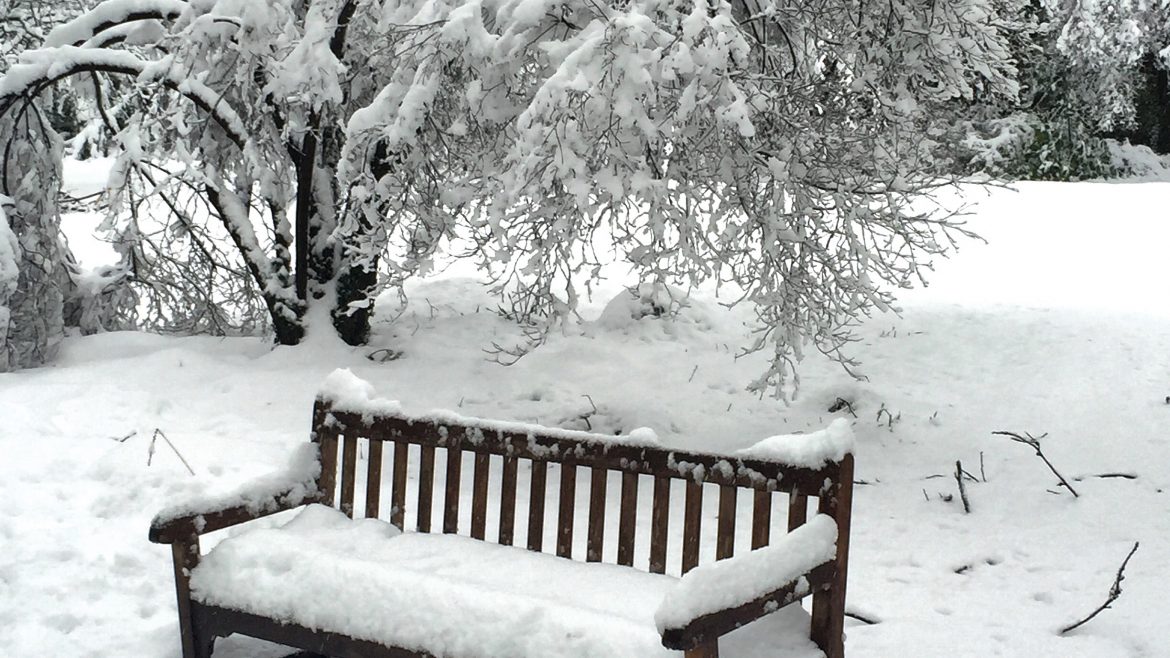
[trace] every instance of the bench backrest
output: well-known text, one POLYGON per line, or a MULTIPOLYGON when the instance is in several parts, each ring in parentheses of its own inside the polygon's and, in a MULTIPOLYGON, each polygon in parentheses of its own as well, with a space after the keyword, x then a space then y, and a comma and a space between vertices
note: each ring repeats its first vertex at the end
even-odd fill
POLYGON ((321 445, 322 472, 320 486, 326 504, 335 505, 352 518, 359 509, 364 517, 379 517, 389 497, 389 522, 405 530, 409 517, 416 531, 467 534, 474 538, 512 545, 516 539, 517 510, 526 511, 526 548, 544 551, 550 465, 559 481, 555 518, 555 554, 561 557, 604 561, 611 472, 620 484, 617 503, 616 564, 635 567, 640 483, 652 485, 647 569, 655 573, 667 572, 668 545, 678 552, 678 539, 670 539, 672 496, 677 496, 676 479, 683 482, 681 550, 681 573, 698 566, 701 556, 724 559, 741 550, 768 545, 773 528, 773 498, 776 493, 787 494, 787 531, 806 522, 809 496, 818 498, 818 511, 834 517, 838 524, 838 573, 834 574, 843 601, 852 486, 852 455, 813 470, 772 461, 669 449, 619 436, 612 437, 455 417, 417 418, 395 413, 377 414, 342 411, 319 399, 314 407, 313 440, 321 445), (585 556, 573 555, 579 469, 587 469, 585 556), (701 531, 704 489, 719 490, 715 533, 701 531), (750 501, 750 545, 736 546, 737 515, 741 506, 740 489, 750 501), (470 527, 459 527, 465 456, 471 465, 470 527), (436 460, 443 464, 441 527, 433 527, 436 497, 436 460), (409 475, 417 477, 411 496, 413 509, 407 508, 409 475), (495 519, 493 537, 488 534, 489 504, 495 519), (704 534, 714 539, 714 546, 701 549, 704 534), (359 470, 359 451, 367 454, 365 467, 359 470), (521 480, 527 480, 527 492, 517 492, 521 480))

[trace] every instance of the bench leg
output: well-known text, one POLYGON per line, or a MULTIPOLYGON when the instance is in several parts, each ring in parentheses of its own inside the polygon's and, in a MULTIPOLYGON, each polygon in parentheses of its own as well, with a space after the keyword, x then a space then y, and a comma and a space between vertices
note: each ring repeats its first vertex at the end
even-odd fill
POLYGON ((200 552, 198 537, 194 536, 185 541, 173 543, 172 547, 182 654, 183 658, 210 658, 213 650, 214 638, 206 635, 200 628, 193 614, 190 592, 189 576, 191 571, 199 562, 200 552))
POLYGON ((718 648, 718 639, 713 639, 703 644, 684 652, 685 658, 718 658, 719 653, 718 648))

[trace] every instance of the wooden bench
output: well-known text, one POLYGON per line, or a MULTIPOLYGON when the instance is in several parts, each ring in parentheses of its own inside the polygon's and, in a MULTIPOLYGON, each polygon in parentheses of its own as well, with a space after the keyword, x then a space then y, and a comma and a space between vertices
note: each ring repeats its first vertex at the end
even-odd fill
POLYGON ((389 408, 383 413, 344 408, 335 400, 319 397, 313 411, 311 440, 315 462, 298 483, 273 480, 255 488, 245 502, 229 498, 159 514, 151 525, 150 541, 172 545, 183 658, 210 657, 215 638, 239 633, 322 655, 344 658, 427 656, 427 651, 407 650, 263 615, 202 603, 192 595, 190 576, 201 560, 200 535, 310 503, 336 506, 347 516, 377 517, 387 509, 390 524, 422 533, 465 533, 475 539, 511 546, 517 539, 517 509, 526 510, 526 549, 544 552, 546 519, 555 523, 555 556, 634 567, 636 554, 646 561, 640 568, 659 574, 674 570, 667 556, 682 557, 677 571, 687 575, 706 556, 721 560, 770 545, 775 525, 790 532, 806 524, 810 496, 818 499, 816 510, 836 521, 836 555, 799 577, 757 598, 689 621, 681 627, 660 629, 662 644, 691 658, 717 657, 720 636, 808 595, 813 596, 810 638, 830 658, 843 657, 843 630, 853 466, 852 454, 815 468, 795 467, 771 460, 672 450, 648 442, 456 417, 412 417, 389 408), (703 496, 716 493, 718 514, 706 534, 715 545, 703 547, 703 496), (465 471, 470 469, 470 524, 460 524, 465 471), (639 537, 639 500, 650 503, 649 536, 639 537), (737 547, 737 510, 750 507, 750 542, 743 523, 737 547), (787 506, 787 519, 773 523, 773 500, 787 506), (670 523, 672 500, 683 512, 682 524, 670 523), (576 524, 580 476, 585 508, 576 524), (558 481, 555 495, 547 488, 550 471, 558 481), (613 529, 616 514, 616 537, 606 535, 606 518, 613 529), (443 489, 442 508, 436 509, 438 488, 443 489), (518 480, 526 480, 528 492, 518 491, 518 480), (489 507, 494 528, 488 532, 489 507), (408 509, 408 480, 413 505, 408 509))

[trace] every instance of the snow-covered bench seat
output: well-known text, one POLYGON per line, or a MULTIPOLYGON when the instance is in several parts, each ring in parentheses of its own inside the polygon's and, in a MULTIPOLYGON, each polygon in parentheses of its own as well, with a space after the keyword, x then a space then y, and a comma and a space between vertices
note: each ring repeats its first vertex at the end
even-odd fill
POLYGON ((640 432, 633 439, 458 417, 446 411, 413 417, 391 402, 374 399, 366 384, 341 371, 330 377, 314 408, 312 441, 296 453, 289 468, 228 497, 188 502, 160 513, 151 525, 150 540, 173 545, 183 658, 210 657, 216 638, 239 632, 324 656, 343 658, 430 656, 443 658, 660 657, 714 658, 723 649, 724 658, 843 656, 843 623, 852 475, 851 436, 843 421, 812 435, 771 438, 734 456, 669 450, 640 432), (304 508, 284 526, 244 529, 202 556, 198 536, 297 506, 304 508), (708 489, 718 497, 710 550, 704 546, 702 494, 708 489), (773 528, 772 499, 787 493, 787 524, 773 528), (577 470, 587 468, 586 499, 577 523, 577 470), (546 516, 552 517, 555 555, 544 551, 546 516), (739 490, 748 489, 751 514, 737 514, 739 490), (524 547, 515 547, 517 516, 525 520, 524 547), (795 601, 813 595, 811 619, 795 601), (808 496, 818 497, 818 513, 808 519, 808 496), (433 520, 441 520, 442 534, 431 534, 433 520), (465 479, 470 479, 470 497, 460 496, 465 479), (673 507, 682 511, 682 522, 670 520, 673 507), (579 524, 586 541, 573 542, 579 524), (547 487, 550 471, 560 486, 547 487), (637 495, 642 481, 652 490, 637 495))

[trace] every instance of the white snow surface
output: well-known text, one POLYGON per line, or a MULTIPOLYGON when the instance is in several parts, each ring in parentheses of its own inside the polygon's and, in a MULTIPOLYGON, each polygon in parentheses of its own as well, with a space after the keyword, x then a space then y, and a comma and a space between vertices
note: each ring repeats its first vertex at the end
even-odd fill
MULTIPOLYGON (((734 453, 772 435, 816 432, 842 416, 854 424, 856 468, 847 607, 877 624, 846 620, 849 658, 1161 658, 1170 646, 1164 567, 1170 560, 1170 361, 1170 305, 1166 301, 1166 245, 1170 243, 1170 184, 1030 183, 1011 190, 968 191, 976 212, 968 220, 990 243, 967 242, 953 259, 936 263, 930 288, 902 293, 903 315, 878 315, 862 323, 851 349, 868 381, 856 381, 816 353, 803 361, 801 391, 790 404, 755 396, 743 387, 762 370, 767 355, 735 356, 749 337, 750 309, 726 309, 712 290, 694 290, 688 303, 708 315, 702 330, 655 317, 631 318, 615 330, 593 323, 555 333, 546 344, 506 369, 485 359, 483 348, 522 341, 521 331, 492 312, 494 300, 466 268, 410 285, 414 304, 393 323, 394 298, 386 298, 369 347, 354 348, 321 339, 306 348, 272 347, 265 339, 158 336, 127 332, 68 338, 52 366, 0 375, 0 657, 179 658, 179 645, 170 549, 145 540, 156 512, 187 497, 224 495, 284 464, 293 448, 307 442, 313 400, 322 379, 344 367, 411 409, 447 408, 460 414, 605 434, 651 426, 663 446, 734 453), (1074 500, 1030 449, 990 433, 1000 429, 1044 435, 1043 452, 1082 495, 1074 500), (1067 636, 1056 632, 1100 606, 1133 542, 1142 541, 1126 570, 1120 598, 1092 621, 1067 636), (973 511, 964 514, 953 477, 956 460, 980 481, 965 484, 973 511), (160 427, 196 473, 192 477, 168 446, 158 445, 148 466, 151 432, 160 427), (380 363, 365 357, 381 347, 402 352, 401 358, 380 363), (839 396, 850 400, 857 416, 826 411, 839 396)), ((606 304, 638 283, 616 266, 582 313, 595 321, 606 304)), ((217 643, 216 658, 275 658, 281 650, 251 639, 229 638, 217 643)), ((720 645, 723 658, 776 655, 772 634, 762 633, 720 645)), ((99 249, 86 246, 82 221, 63 222, 72 245, 101 265, 99 249)), ((703 532, 714 531, 717 495, 704 496, 703 532)), ((205 551, 238 531, 230 530, 204 536, 205 551)), ((291 514, 256 521, 242 531, 284 523, 291 514)), ((667 569, 677 574, 680 547, 670 546, 667 569)), ((649 519, 639 516, 639 538, 646 537, 649 519)))
POLYGON ((676 586, 669 590, 655 614, 655 622, 659 631, 682 628, 692 621, 705 615, 743 605, 793 583, 798 583, 798 592, 808 593, 808 583, 800 579, 814 568, 835 558, 837 527, 831 516, 817 514, 802 527, 778 538, 769 546, 728 559, 700 565, 683 576, 676 586))
POLYGON ((844 418, 837 418, 827 428, 806 434, 779 435, 767 438, 745 449, 738 451, 741 456, 778 461, 791 465, 815 469, 832 462, 838 462, 854 450, 854 437, 850 422, 844 418))

